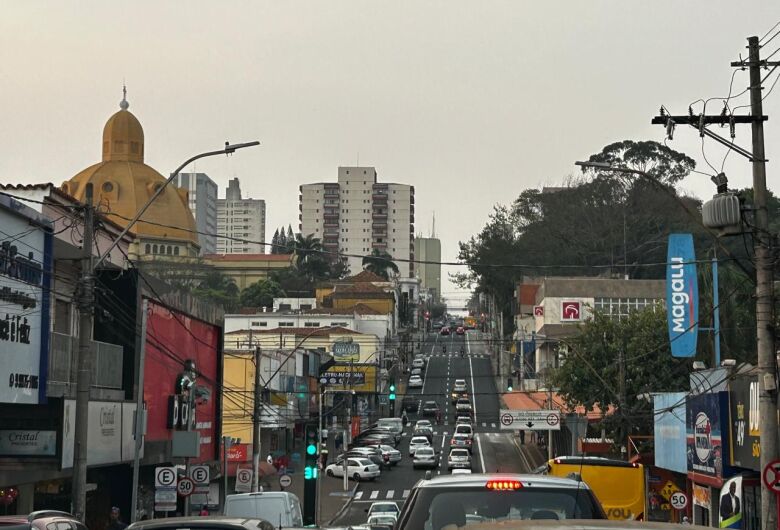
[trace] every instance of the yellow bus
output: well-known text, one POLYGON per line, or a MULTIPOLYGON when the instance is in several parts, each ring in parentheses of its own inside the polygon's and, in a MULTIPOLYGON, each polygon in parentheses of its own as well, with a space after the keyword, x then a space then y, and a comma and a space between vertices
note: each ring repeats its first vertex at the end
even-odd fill
POLYGON ((580 477, 592 490, 600 502, 609 519, 618 520, 644 520, 645 506, 645 470, 641 464, 597 457, 562 456, 549 461, 538 471, 553 476, 575 478, 580 477))

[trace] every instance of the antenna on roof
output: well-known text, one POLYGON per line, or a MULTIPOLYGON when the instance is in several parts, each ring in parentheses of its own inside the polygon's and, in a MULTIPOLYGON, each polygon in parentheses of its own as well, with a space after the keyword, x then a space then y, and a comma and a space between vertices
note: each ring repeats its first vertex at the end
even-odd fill
POLYGON ((435 232, 435 211, 433 211, 432 221, 431 238, 435 238, 436 237, 435 232))

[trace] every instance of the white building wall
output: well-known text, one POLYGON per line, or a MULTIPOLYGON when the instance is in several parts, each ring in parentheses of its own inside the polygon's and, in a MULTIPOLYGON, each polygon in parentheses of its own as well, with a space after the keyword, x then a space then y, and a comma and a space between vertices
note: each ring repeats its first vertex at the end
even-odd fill
POLYGON ((218 199, 217 204, 217 229, 218 235, 216 245, 218 254, 263 254, 270 253, 270 249, 266 249, 265 243, 266 213, 265 201, 261 199, 240 198, 240 188, 236 199, 218 199), (239 240, 229 239, 227 238, 238 238, 239 240))

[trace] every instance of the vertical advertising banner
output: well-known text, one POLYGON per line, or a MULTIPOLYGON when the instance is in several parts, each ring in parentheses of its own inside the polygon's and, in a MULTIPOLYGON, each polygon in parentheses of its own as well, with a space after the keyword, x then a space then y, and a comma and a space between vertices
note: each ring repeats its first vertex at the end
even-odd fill
POLYGON ((148 441, 172 440, 174 430, 187 430, 188 422, 192 421, 192 429, 200 433, 200 455, 194 462, 203 462, 215 459, 216 444, 216 403, 217 393, 219 328, 215 326, 150 301, 147 322, 144 397, 148 410, 147 437, 148 441), (193 392, 194 410, 189 412, 189 392, 193 392))
POLYGON ((760 472, 760 434, 758 393, 758 376, 748 376, 746 377, 735 377, 730 384, 730 433, 731 465, 760 472))
POLYGON ((723 443, 722 428, 726 426, 723 422, 720 405, 721 397, 724 393, 708 393, 689 397, 687 401, 686 421, 687 427, 687 453, 688 471, 713 477, 723 477, 723 443))
POLYGON ((696 353, 698 330, 698 289, 693 238, 691 234, 669 234, 668 247, 666 278, 666 304, 668 324, 668 332, 673 357, 694 357, 696 353))
POLYGON ((46 376, 48 364, 49 310, 52 235, 40 223, 37 213, 4 196, 0 202, 0 295, 0 388, 0 403, 37 404, 45 401, 46 376))
POLYGON ((742 528, 742 476, 735 476, 725 482, 721 490, 719 502, 719 528, 742 528))

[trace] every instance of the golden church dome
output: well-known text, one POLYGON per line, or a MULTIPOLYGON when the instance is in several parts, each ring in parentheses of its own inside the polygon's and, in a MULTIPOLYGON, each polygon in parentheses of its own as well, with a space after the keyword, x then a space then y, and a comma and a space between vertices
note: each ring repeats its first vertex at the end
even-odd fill
MULTIPOLYGON (((126 109, 130 106, 124 97, 119 110, 106 122, 103 133, 102 161, 83 170, 61 186, 62 190, 79 200, 84 202, 87 182, 93 184, 94 204, 113 221, 122 226, 139 211, 148 200, 165 182, 166 178, 144 163, 144 135, 142 126, 136 117, 126 109)), ((140 220, 130 229, 137 237, 170 240, 178 240, 198 244, 195 221, 188 205, 187 192, 169 184, 148 208, 140 220), (180 227, 185 229, 168 228, 168 226, 180 227)))

